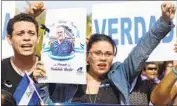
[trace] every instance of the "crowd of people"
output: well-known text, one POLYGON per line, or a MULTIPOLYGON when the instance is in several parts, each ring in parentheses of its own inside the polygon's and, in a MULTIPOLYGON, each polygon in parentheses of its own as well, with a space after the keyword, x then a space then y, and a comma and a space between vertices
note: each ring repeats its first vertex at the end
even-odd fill
MULTIPOLYGON (((84 85, 71 84, 37 83, 38 78, 46 76, 46 71, 40 57, 35 55, 35 49, 39 40, 38 30, 39 26, 37 20, 36 22, 35 17, 45 10, 44 6, 41 2, 39 3, 35 3, 35 5, 31 5, 29 13, 21 13, 16 15, 11 19, 9 21, 7 27, 7 38, 8 42, 12 45, 14 52, 14 56, 8 58, 1 61, 1 94, 2 92, 1 99, 2 101, 6 101, 4 97, 13 98, 8 101, 10 105, 15 105, 16 103, 12 95, 13 95, 19 83, 23 77, 26 72, 40 88, 40 92, 39 93, 42 99, 45 104, 62 103, 80 103, 103 104, 118 104, 125 105, 123 104, 138 105, 146 105, 150 104, 159 105, 172 105, 177 104, 177 65, 172 61, 165 62, 160 66, 155 62, 146 62, 148 57, 160 42, 174 27, 173 19, 175 14, 176 9, 175 5, 170 2, 163 3, 161 7, 162 15, 157 21, 141 39, 139 42, 124 61, 123 63, 118 62, 112 63, 114 57, 117 53, 117 48, 114 42, 111 37, 104 34, 92 34, 87 43, 87 76, 86 74, 87 83, 84 85)), ((177 43, 174 46, 174 52, 177 52, 177 43)), ((2 106, 6 104, 6 102, 2 102, 2 106)))

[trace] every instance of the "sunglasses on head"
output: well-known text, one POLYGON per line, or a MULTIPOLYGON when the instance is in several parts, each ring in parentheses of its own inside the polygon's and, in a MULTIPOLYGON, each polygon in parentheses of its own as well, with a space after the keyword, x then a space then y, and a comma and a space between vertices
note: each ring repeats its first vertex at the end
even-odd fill
POLYGON ((157 70, 157 68, 155 67, 149 67, 146 69, 151 70, 157 70))

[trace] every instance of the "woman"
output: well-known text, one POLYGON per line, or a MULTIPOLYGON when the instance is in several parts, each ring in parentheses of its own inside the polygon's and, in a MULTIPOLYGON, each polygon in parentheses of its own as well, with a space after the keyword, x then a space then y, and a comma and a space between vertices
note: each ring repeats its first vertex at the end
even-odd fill
MULTIPOLYGON (((87 47, 87 59, 88 63, 87 70, 87 85, 68 85, 56 84, 56 86, 53 94, 51 97, 54 102, 66 102, 67 98, 66 99, 64 95, 69 95, 68 93, 72 94, 72 98, 71 102, 91 103, 93 104, 98 103, 116 104, 120 104, 119 99, 119 92, 116 88, 116 87, 108 78, 107 73, 110 69, 111 63, 112 65, 113 58, 116 54, 117 50, 116 46, 114 42, 109 36, 102 34, 94 34, 89 40, 87 47), (67 90, 62 93, 63 94, 62 98, 60 95, 57 94, 61 94, 62 91, 60 90, 67 90), (66 91, 70 91, 70 92, 66 92, 66 91), (71 87, 66 87, 69 86, 71 87)), ((51 84, 48 86, 51 87, 51 84)), ((36 76, 35 74, 34 72, 34 76, 36 76)), ((35 71, 36 72, 39 70, 35 71)))
MULTIPOLYGON (((162 16, 154 25, 146 35, 142 37, 142 38, 123 63, 115 62, 117 63, 112 64, 113 58, 116 53, 116 47, 113 40, 109 36, 102 34, 96 34, 92 35, 88 43, 87 48, 87 63, 88 61, 87 83, 85 86, 69 84, 55 84, 55 88, 53 92, 51 98, 49 95, 48 86, 42 86, 40 94, 43 99, 45 103, 50 103, 51 99, 55 102, 78 102, 103 104, 107 103, 112 104, 129 104, 129 94, 131 87, 131 82, 136 78, 143 68, 145 62, 150 54, 160 42, 161 39, 165 37, 170 30, 172 29, 173 25, 171 21, 173 18, 174 13, 172 11, 169 15, 169 8, 174 9, 176 8, 170 3, 165 3, 169 6, 162 6, 162 16)), ((43 77, 45 76, 45 71, 41 63, 37 65, 36 69, 33 74, 34 78, 43 77)), ((49 86, 50 88, 50 83, 49 86)))
POLYGON ((91 104, 99 103, 106 103, 117 104, 119 103, 118 98, 118 93, 114 85, 109 81, 106 73, 109 71, 110 66, 111 66, 114 55, 116 55, 116 51, 117 51, 116 47, 113 41, 110 37, 105 35, 95 34, 90 39, 89 44, 88 42, 87 53, 88 68, 87 77, 87 85, 81 86, 79 84, 78 89, 74 96, 72 101, 75 102, 93 103, 91 104))

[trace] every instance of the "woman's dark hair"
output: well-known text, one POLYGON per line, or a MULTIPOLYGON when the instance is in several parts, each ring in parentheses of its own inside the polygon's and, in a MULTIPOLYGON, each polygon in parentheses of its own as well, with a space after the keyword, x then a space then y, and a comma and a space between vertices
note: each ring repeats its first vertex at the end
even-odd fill
POLYGON ((114 54, 115 56, 117 53, 117 48, 115 43, 110 36, 103 34, 99 34, 98 33, 91 35, 91 36, 88 42, 87 47, 87 53, 89 51, 94 43, 101 41, 106 41, 110 43, 112 45, 114 54))
POLYGON ((17 106, 16 102, 12 95, 12 94, 7 91, 3 89, 1 89, 1 106, 17 106))

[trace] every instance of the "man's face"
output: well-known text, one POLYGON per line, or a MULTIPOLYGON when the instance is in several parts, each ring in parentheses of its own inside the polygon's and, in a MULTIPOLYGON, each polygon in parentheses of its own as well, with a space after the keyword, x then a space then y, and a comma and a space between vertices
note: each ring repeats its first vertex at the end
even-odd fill
POLYGON ((144 69, 144 74, 146 75, 148 79, 154 79, 158 77, 158 72, 157 65, 155 64, 148 64, 146 67, 145 71, 144 69))
POLYGON ((8 40, 9 44, 11 44, 14 50, 15 54, 23 55, 26 56, 33 55, 35 51, 36 46, 39 40, 38 39, 38 38, 35 25, 31 22, 23 21, 18 22, 14 23, 13 28, 12 37, 8 36, 8 40))
POLYGON ((64 28, 62 27, 60 27, 56 29, 56 35, 58 40, 61 41, 65 39, 64 32, 64 28))

